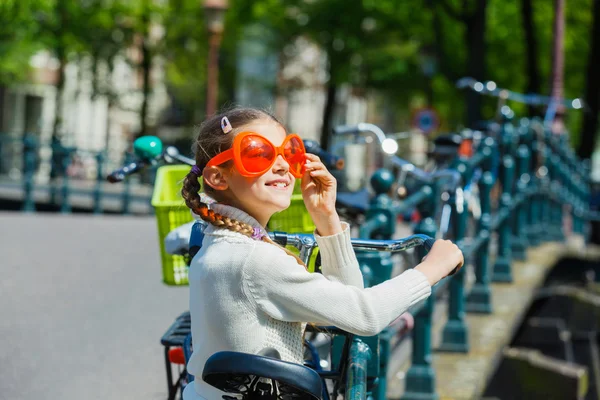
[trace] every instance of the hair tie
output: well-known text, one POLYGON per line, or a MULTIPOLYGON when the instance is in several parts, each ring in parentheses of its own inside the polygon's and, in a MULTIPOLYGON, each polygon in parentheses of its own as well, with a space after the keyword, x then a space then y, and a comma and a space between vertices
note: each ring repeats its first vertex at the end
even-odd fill
POLYGON ((191 169, 190 173, 197 175, 195 176, 199 176, 203 173, 197 165, 194 165, 191 169))
POLYGON ((253 230, 252 238, 256 240, 261 240, 264 235, 262 233, 261 229, 256 227, 254 227, 253 230))

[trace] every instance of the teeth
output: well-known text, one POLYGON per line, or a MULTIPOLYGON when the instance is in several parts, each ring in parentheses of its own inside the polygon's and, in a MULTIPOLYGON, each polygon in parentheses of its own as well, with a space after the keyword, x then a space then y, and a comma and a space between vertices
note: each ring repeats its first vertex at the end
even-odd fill
POLYGON ((282 182, 278 182, 280 183, 276 183, 275 186, 280 187, 285 187, 288 185, 282 182))

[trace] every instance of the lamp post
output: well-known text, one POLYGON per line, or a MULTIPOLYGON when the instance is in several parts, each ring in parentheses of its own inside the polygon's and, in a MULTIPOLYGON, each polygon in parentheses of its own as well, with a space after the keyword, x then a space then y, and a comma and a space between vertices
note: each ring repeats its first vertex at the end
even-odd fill
POLYGON ((224 25, 224 20, 225 12, 228 7, 228 0, 203 0, 203 4, 209 36, 209 52, 208 59, 207 82, 206 107, 206 116, 213 115, 216 111, 218 92, 218 56, 224 25))

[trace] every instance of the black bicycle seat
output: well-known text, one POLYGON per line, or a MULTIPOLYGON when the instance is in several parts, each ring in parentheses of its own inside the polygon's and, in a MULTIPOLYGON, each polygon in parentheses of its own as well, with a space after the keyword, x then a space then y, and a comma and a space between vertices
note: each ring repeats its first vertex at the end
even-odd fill
POLYGON ((369 206, 370 195, 368 189, 364 189, 357 192, 338 192, 336 201, 340 207, 347 208, 353 210, 357 213, 365 213, 369 206))
POLYGON ((201 378, 212 386, 224 392, 236 394, 247 392, 254 377, 259 377, 271 379, 277 382, 280 393, 278 399, 287 400, 322 400, 322 380, 316 371, 302 365, 284 361, 274 358, 238 352, 223 351, 215 353, 206 361, 201 378))

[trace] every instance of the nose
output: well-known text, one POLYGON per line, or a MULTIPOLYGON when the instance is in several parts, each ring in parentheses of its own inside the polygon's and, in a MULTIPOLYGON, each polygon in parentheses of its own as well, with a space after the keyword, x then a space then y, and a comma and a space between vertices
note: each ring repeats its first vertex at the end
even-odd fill
POLYGON ((275 173, 284 174, 288 173, 289 169, 290 168, 288 163, 283 157, 280 153, 276 159, 275 163, 273 165, 273 172, 275 173))

